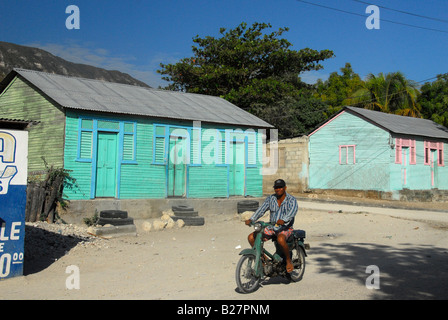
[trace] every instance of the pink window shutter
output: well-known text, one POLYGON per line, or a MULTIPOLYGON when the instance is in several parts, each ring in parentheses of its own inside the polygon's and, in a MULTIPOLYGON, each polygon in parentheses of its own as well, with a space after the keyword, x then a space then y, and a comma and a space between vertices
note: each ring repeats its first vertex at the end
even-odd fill
POLYGON ((410 164, 416 164, 416 142, 415 140, 411 140, 410 145, 410 164))
POLYGON ((401 148, 401 142, 402 144, 401 138, 396 138, 395 143, 395 163, 397 164, 401 164, 402 160, 401 148))
POLYGON ((428 158, 430 158, 429 154, 430 148, 429 143, 428 141, 424 141, 424 165, 429 165, 430 163, 430 159, 428 158))

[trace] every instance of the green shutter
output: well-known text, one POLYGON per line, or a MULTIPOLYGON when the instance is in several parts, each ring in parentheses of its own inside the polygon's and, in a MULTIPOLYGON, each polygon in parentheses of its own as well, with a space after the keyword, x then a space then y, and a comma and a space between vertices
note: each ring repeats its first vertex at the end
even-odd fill
POLYGON ((247 164, 248 166, 252 166, 256 165, 256 134, 254 133, 248 133, 247 136, 247 164))
POLYGON ((201 164, 201 136, 200 138, 201 130, 199 129, 192 129, 191 131, 191 135, 190 160, 190 164, 201 164))
POLYGON ((226 164, 226 143, 225 138, 226 134, 225 131, 222 131, 218 130, 217 133, 217 145, 216 160, 216 164, 226 164))
POLYGON ((83 159, 91 159, 92 157, 92 142, 93 132, 89 131, 81 131, 80 151, 80 158, 83 159))
POLYGON ((123 138, 123 160, 128 161, 136 160, 134 158, 134 135, 129 134, 125 134, 123 138))
POLYGON ((159 164, 165 164, 165 137, 155 137, 155 146, 154 159, 154 163, 159 164))

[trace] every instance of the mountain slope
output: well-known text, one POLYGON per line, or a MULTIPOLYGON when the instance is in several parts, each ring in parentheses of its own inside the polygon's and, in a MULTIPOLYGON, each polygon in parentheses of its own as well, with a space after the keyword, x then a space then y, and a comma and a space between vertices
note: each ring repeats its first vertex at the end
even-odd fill
POLYGON ((114 70, 108 70, 88 65, 69 62, 46 51, 38 48, 28 47, 6 42, 0 42, 0 81, 14 68, 20 68, 70 76, 102 80, 112 82, 134 85, 145 87, 149 87, 147 84, 134 78, 127 74, 114 70))

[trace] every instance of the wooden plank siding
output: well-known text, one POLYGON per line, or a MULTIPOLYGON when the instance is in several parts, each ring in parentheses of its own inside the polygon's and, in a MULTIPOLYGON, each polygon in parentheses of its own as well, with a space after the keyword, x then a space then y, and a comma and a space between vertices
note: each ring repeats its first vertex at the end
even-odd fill
POLYGON ((419 190, 428 190, 433 189, 448 190, 448 168, 446 163, 448 155, 448 144, 444 142, 434 139, 415 136, 392 135, 392 140, 395 146, 393 157, 389 166, 390 170, 391 181, 390 190, 400 190, 404 189, 419 190), (415 141, 415 163, 410 165, 409 160, 410 154, 407 159, 402 159, 402 163, 396 163, 395 157, 396 155, 396 139, 407 139, 415 141), (438 143, 443 143, 443 163, 439 164, 435 163, 432 167, 430 163, 425 163, 425 141, 438 141, 438 143), (435 170, 434 176, 432 178, 431 171, 435 170), (407 160, 406 164, 403 162, 407 160))
MULTIPOLYGON (((135 160, 128 163, 119 163, 118 192, 118 199, 154 199, 167 197, 167 164, 155 159, 153 153, 155 149, 154 142, 155 126, 166 126, 172 133, 175 128, 178 132, 193 130, 192 122, 173 121, 120 115, 114 116, 103 114, 78 113, 73 111, 67 111, 66 124, 66 141, 64 161, 66 169, 71 170, 72 174, 77 180, 77 187, 71 190, 65 190, 65 194, 72 200, 89 199, 95 197, 92 180, 95 174, 93 166, 95 161, 94 153, 91 159, 79 159, 80 127, 80 119, 89 119, 132 123, 136 122, 136 153, 135 160)), ((215 141, 201 141, 201 163, 197 163, 198 159, 193 160, 194 155, 191 155, 190 164, 187 165, 187 176, 186 197, 191 198, 229 197, 229 166, 225 164, 215 165, 215 141), (208 158, 210 151, 213 163, 208 158)), ((256 134, 256 147, 257 155, 254 165, 245 167, 246 180, 245 195, 256 196, 262 196, 261 153, 261 135, 256 134)), ((201 136, 217 130, 234 129, 228 126, 215 127, 210 125, 205 125, 201 129, 201 136)), ((92 153, 96 152, 92 148, 92 153)))
POLYGON ((347 112, 343 112, 338 115, 313 132, 309 137, 309 189, 339 189, 362 190, 395 191, 407 189, 412 190, 428 190, 433 189, 448 190, 448 169, 446 162, 448 155, 448 144, 443 140, 419 136, 394 134, 362 118, 347 112), (431 153, 436 157, 442 156, 443 160, 431 166, 430 160, 425 159, 425 152, 431 153), (401 149, 398 138, 405 143, 401 149), (432 146, 425 151, 425 146, 429 146, 430 141, 432 146))
POLYGON ((63 168, 64 132, 65 116, 63 111, 59 108, 51 101, 47 99, 32 85, 27 80, 17 75, 11 82, 7 88, 0 94, 0 118, 23 119, 41 122, 34 126, 29 132, 28 169, 30 173, 37 171, 43 171, 45 168, 42 158, 43 155, 49 164, 59 168, 63 168))
POLYGON ((310 162, 309 184, 311 189, 348 189, 371 190, 387 190, 389 186, 389 166, 393 152, 389 145, 389 133, 372 124, 346 112, 344 112, 328 123, 322 128, 310 136, 309 150, 310 162), (355 145, 355 163, 340 164, 340 146, 350 146, 355 145))
POLYGON ((192 121, 175 120, 146 116, 136 116, 125 114, 76 110, 68 107, 64 108, 52 100, 42 91, 18 74, 12 80, 0 96, 0 117, 11 119, 26 119, 40 122, 29 129, 28 172, 45 170, 43 155, 49 165, 69 170, 72 177, 76 179, 76 186, 71 189, 65 188, 64 193, 69 200, 82 200, 95 198, 98 191, 97 176, 98 148, 100 137, 113 136, 114 156, 115 183, 112 189, 113 193, 105 196, 121 199, 155 199, 168 197, 169 180, 167 159, 170 152, 170 134, 184 135, 182 143, 188 142, 190 163, 186 167, 186 187, 183 196, 193 198, 228 197, 232 195, 229 188, 231 160, 223 151, 226 143, 225 151, 238 150, 231 144, 236 143, 239 151, 244 143, 244 155, 237 158, 245 159, 244 168, 238 165, 238 184, 241 180, 241 171, 244 175, 244 186, 239 185, 238 192, 234 192, 244 196, 262 196, 262 188, 261 161, 262 145, 261 135, 255 130, 248 128, 239 129, 232 124, 202 123, 200 131, 192 121), (210 140, 195 140, 191 136, 200 132, 202 136, 213 135, 210 140))

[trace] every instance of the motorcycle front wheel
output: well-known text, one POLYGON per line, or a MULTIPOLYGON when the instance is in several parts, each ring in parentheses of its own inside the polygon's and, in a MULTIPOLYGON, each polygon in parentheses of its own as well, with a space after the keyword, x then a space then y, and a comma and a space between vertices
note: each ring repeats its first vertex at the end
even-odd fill
POLYGON ((256 276, 254 266, 255 268, 255 256, 251 255, 243 255, 238 262, 236 269, 236 282, 239 289, 240 290, 245 293, 250 293, 255 291, 259 288, 261 278, 256 276))
POLYGON ((303 248, 297 243, 291 251, 291 256, 292 254, 291 260, 294 266, 294 270, 290 273, 289 272, 288 276, 293 282, 297 282, 301 280, 303 277, 305 269, 305 253, 303 248))

